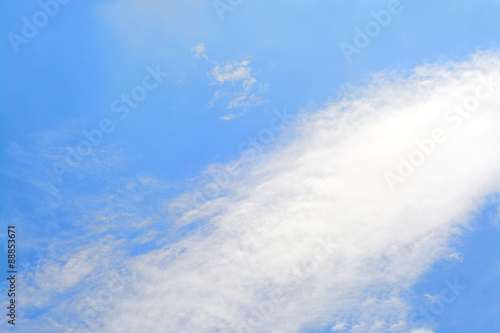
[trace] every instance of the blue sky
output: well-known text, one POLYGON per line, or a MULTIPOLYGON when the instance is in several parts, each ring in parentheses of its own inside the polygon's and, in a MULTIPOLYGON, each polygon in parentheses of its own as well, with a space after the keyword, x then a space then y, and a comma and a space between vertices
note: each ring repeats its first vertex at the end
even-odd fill
POLYGON ((249 0, 144 1, 128 0, 83 1, 29 1, 5 3, 1 15, 1 121, 2 253, 6 252, 6 226, 15 224, 18 231, 19 297, 18 322, 14 328, 4 320, 1 329, 22 332, 119 332, 139 331, 164 332, 167 325, 174 332, 497 332, 500 291, 498 176, 500 172, 498 95, 500 20, 500 1, 277 1, 249 0), (296 268, 311 259, 314 268, 297 279, 296 268), (454 281, 465 288, 456 294, 449 290, 454 281), (315 250, 326 241, 336 251, 315 250), (270 296, 278 290, 286 296, 280 302, 270 296), (250 316, 256 308, 263 315, 260 321, 250 316), (323 261, 314 256, 322 251, 328 254, 323 261), (466 111, 448 111, 460 104, 466 111), (453 302, 442 301, 451 292, 453 302), (102 281, 119 281, 110 286, 102 281))

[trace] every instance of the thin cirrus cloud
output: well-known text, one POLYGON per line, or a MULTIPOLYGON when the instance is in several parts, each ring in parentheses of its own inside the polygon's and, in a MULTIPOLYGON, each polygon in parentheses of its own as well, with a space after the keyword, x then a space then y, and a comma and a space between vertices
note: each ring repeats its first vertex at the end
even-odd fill
POLYGON ((191 51, 195 53, 196 57, 199 57, 213 64, 213 68, 207 75, 213 80, 212 84, 219 86, 209 104, 212 106, 220 101, 225 101, 224 106, 231 111, 230 113, 221 117, 222 120, 229 120, 238 115, 234 113, 234 109, 244 109, 261 104, 265 102, 263 95, 267 89, 266 85, 259 83, 252 72, 249 60, 243 60, 240 62, 233 60, 229 61, 219 62, 209 59, 206 50, 205 45, 202 43, 191 48, 191 51), (236 85, 237 89, 230 89, 236 85))
MULTIPOLYGON (((432 264, 456 254, 453 244, 469 224, 474 213, 499 192, 500 156, 500 93, 500 52, 477 52, 465 62, 423 65, 404 77, 388 73, 375 74, 368 87, 346 89, 344 97, 313 113, 299 117, 289 132, 294 134, 270 151, 261 154, 242 176, 227 184, 223 196, 205 202, 202 207, 194 207, 197 225, 191 232, 177 240, 134 256, 111 250, 106 253, 121 267, 103 274, 103 267, 88 262, 93 250, 71 257, 71 268, 81 259, 86 269, 72 275, 62 264, 59 271, 68 273, 69 282, 61 282, 67 289, 67 298, 43 315, 54 330, 70 318, 77 318, 78 331, 107 332, 256 332, 300 332, 308 328, 331 326, 333 332, 397 332, 430 333, 429 328, 411 326, 407 319, 412 309, 403 296, 432 264), (106 273, 126 277, 126 288, 110 289, 105 307, 100 307, 97 315, 78 313, 76 305, 83 304, 89 290, 95 290, 106 273), (447 136, 411 173, 392 186, 387 179, 388 172, 397 175, 402 159, 408 159, 420 142, 427 140, 437 128, 447 136), (478 92, 482 98, 472 112, 452 111, 455 104, 469 103, 478 92), (71 289, 78 282, 80 289, 71 289)), ((43 282, 38 278, 39 292, 43 294, 43 282)), ((142 220, 138 212, 133 219, 142 220)))
POLYGON ((161 26, 161 34, 177 38, 180 32, 182 36, 195 36, 199 34, 201 27, 193 22, 197 22, 203 26, 203 30, 210 29, 205 23, 209 19, 216 19, 216 14, 212 7, 211 2, 207 1, 182 1, 166 0, 162 1, 148 0, 113 0, 108 2, 100 3, 96 8, 97 13, 110 23, 118 36, 132 45, 139 45, 143 46, 148 45, 148 51, 153 51, 164 52, 164 48, 152 49, 150 44, 144 42, 152 40, 156 42, 158 37, 156 34, 151 34, 151 26, 161 26))

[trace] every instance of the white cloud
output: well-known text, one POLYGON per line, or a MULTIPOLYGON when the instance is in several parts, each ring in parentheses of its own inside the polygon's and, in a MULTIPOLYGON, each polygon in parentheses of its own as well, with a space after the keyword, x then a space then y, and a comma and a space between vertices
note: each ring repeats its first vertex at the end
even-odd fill
POLYGON ((341 331, 345 328, 347 324, 344 322, 339 321, 337 322, 336 322, 334 326, 331 327, 331 330, 332 332, 341 331))
POLYGON ((424 297, 430 302, 432 302, 440 300, 440 295, 436 295, 424 294, 424 297))
POLYGON ((196 53, 196 57, 201 57, 205 59, 206 60, 208 60, 208 57, 206 53, 206 49, 204 43, 202 43, 196 46, 192 47, 191 51, 196 53))
POLYGON ((195 53, 197 57, 201 57, 214 65, 213 69, 208 73, 209 77, 213 80, 212 84, 224 87, 215 92, 210 104, 212 106, 221 100, 226 100, 225 105, 227 109, 232 110, 229 114, 222 117, 223 120, 228 120, 233 118, 238 115, 234 113, 233 109, 237 109, 246 108, 264 103, 262 96, 266 89, 265 85, 258 84, 257 80, 253 75, 249 60, 243 60, 239 62, 233 60, 229 61, 219 62, 211 60, 207 55, 205 45, 202 43, 191 48, 191 51, 195 53), (236 85, 240 88, 232 92, 230 88, 236 85))
POLYGON ((270 332, 298 332, 303 325, 325 322, 339 316, 354 324, 349 329, 354 332, 385 332, 406 319, 407 307, 399 296, 433 263, 446 255, 449 238, 468 222, 468 214, 477 209, 485 196, 498 191, 497 179, 500 168, 500 152, 496 148, 500 142, 499 94, 492 95, 454 131, 442 118, 446 109, 474 92, 482 74, 500 82, 499 56, 480 55, 469 63, 455 64, 453 70, 446 66, 428 66, 417 69, 415 76, 408 79, 382 77, 371 87, 358 93, 355 99, 345 99, 301 121, 297 126, 298 137, 284 148, 262 157, 260 163, 244 178, 231 184, 232 195, 209 202, 204 209, 211 212, 214 205, 219 212, 214 216, 207 216, 208 225, 203 231, 176 244, 187 249, 177 260, 168 261, 170 248, 127 261, 128 268, 137 274, 137 288, 124 296, 111 316, 109 327, 138 329, 146 324, 139 317, 151 316, 146 323, 152 332, 167 326, 178 332, 226 330, 234 332, 254 308, 260 308, 265 317, 259 322, 256 317, 245 324, 270 332), (395 193, 389 189, 383 175, 397 164, 398 158, 413 149, 414 141, 424 138, 431 129, 446 127, 449 138, 395 193), (321 241, 330 242, 336 250, 322 262, 312 260, 317 250, 321 241), (294 274, 294 265, 318 266, 312 274, 294 274), (284 300, 267 303, 274 292, 286 295, 284 300))
POLYGON ((139 46, 158 55, 168 52, 158 40, 160 36, 176 39, 180 37, 186 38, 212 32, 213 28, 209 24, 216 16, 210 1, 185 1, 165 0, 161 1, 151 0, 114 0, 96 4, 96 10, 114 31, 119 38, 132 45, 139 46))
POLYGON ((90 244, 69 250, 73 253, 67 253, 56 259, 43 259, 34 269, 22 274, 26 291, 20 295, 21 301, 25 304, 42 308, 48 307, 53 301, 52 297, 56 294, 70 293, 84 283, 85 279, 90 279, 89 275, 106 267, 109 263, 108 259, 111 253, 117 250, 117 244, 113 242, 110 238, 105 238, 96 244, 90 244))
MULTIPOLYGON (((98 318, 87 319, 99 325, 93 332, 164 332, 166 327, 170 332, 246 332, 294 332, 315 325, 330 325, 351 332, 394 332, 433 333, 429 330, 410 328, 406 321, 411 309, 402 296, 434 262, 449 256, 451 242, 490 195, 499 194, 500 146, 500 85, 495 86, 497 93, 491 94, 454 129, 442 116, 452 106, 474 95, 483 76, 500 83, 500 54, 476 54, 470 62, 419 67, 409 79, 381 73, 366 89, 355 89, 343 99, 313 114, 301 116, 294 128, 295 138, 258 157, 259 161, 226 187, 224 196, 209 201, 194 214, 202 226, 176 243, 133 257, 123 256, 121 274, 128 276, 132 283, 124 290, 116 293, 98 318), (438 126, 446 131, 447 139, 408 177, 392 191, 385 179, 385 172, 396 169, 400 158, 415 150, 415 140, 423 140, 438 126)), ((221 73, 221 78, 246 77, 232 71, 221 73)), ((72 316, 71 309, 58 309, 63 315, 72 316)))

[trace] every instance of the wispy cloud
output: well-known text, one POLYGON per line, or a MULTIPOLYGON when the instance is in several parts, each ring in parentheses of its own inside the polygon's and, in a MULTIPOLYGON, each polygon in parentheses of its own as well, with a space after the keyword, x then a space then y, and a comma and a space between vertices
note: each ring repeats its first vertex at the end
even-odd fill
POLYGON ((234 118, 238 114, 235 114, 233 109, 241 109, 246 108, 264 103, 263 94, 267 89, 266 85, 258 83, 250 66, 250 60, 243 60, 239 62, 234 60, 229 61, 219 62, 210 59, 207 55, 205 45, 202 43, 190 49, 196 54, 196 57, 200 57, 213 64, 213 69, 208 73, 209 77, 213 80, 212 84, 222 87, 216 91, 213 98, 210 102, 211 107, 219 101, 225 101, 225 107, 232 111, 221 118, 227 120, 234 118), (237 86, 236 92, 230 88, 237 86))
MULTIPOLYGON (((407 319, 412 307, 405 301, 404 294, 432 264, 455 254, 450 245, 487 197, 500 193, 498 178, 500 167, 500 94, 491 94, 413 175, 393 192, 387 185, 383 175, 398 157, 414 149, 414 142, 438 126, 453 126, 442 119, 442 112, 475 92, 478 80, 485 78, 494 90, 500 88, 500 53, 478 53, 467 62, 429 65, 417 68, 409 78, 382 73, 374 78, 368 87, 352 89, 343 98, 312 114, 301 116, 290 131, 295 134, 275 148, 259 155, 254 163, 229 185, 223 195, 196 207, 198 219, 191 224, 191 231, 178 239, 167 239, 160 227, 173 224, 166 212, 156 214, 163 220, 144 219, 148 212, 162 206, 162 188, 151 179, 134 185, 148 190, 149 195, 124 189, 106 215, 126 215, 130 221, 141 221, 150 227, 160 226, 155 247, 138 252, 109 250, 107 260, 118 264, 109 269, 127 277, 127 287, 112 293, 107 306, 100 309, 99 316, 83 318, 76 324, 79 331, 108 332, 139 331, 164 332, 166 327, 173 332, 299 332, 305 328, 330 325, 336 332, 397 332, 432 333, 426 329, 410 329, 407 319), (137 197, 146 197, 148 202, 140 201, 137 197)), ((68 318, 79 317, 76 305, 104 280, 83 278, 102 275, 99 266, 89 265, 88 257, 102 244, 95 243, 85 252, 77 252, 58 266, 61 273, 77 259, 83 263, 81 272, 66 277, 67 285, 79 281, 71 293, 59 294, 47 287, 37 291, 65 305, 52 308, 31 323, 38 321, 55 331, 68 318)), ((248 77, 247 71, 233 68, 218 72, 222 82, 248 77)), ((90 215, 99 203, 107 206, 104 197, 85 203, 90 215)), ((149 239, 147 235, 126 234, 126 240, 149 239)), ((203 57, 204 49, 193 50, 203 57)), ((47 286, 40 278, 36 285, 47 286)), ((113 228, 121 229, 117 221, 113 228)))
POLYGON ((185 38, 191 36, 197 36, 208 31, 213 31, 209 23, 215 16, 211 3, 207 1, 184 1, 166 0, 162 1, 150 0, 114 0, 96 4, 96 10, 107 23, 109 23, 118 37, 131 45, 140 46, 150 52, 164 55, 166 51, 163 44, 158 41, 159 36, 172 38, 176 39, 180 37, 185 38), (152 29, 157 33, 151 34, 152 29))
POLYGON ((191 51, 196 53, 196 57, 201 57, 206 60, 208 61, 208 57, 206 54, 206 49, 204 43, 202 43, 196 46, 192 47, 191 51))

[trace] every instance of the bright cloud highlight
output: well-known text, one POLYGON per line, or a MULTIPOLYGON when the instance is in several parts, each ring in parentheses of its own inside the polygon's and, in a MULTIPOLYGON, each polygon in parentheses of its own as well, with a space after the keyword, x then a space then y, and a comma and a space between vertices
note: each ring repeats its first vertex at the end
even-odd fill
MULTIPOLYGON (((375 75, 367 87, 346 89, 344 97, 313 113, 301 115, 287 134, 273 149, 258 156, 256 162, 242 170, 240 178, 225 184, 224 195, 211 200, 187 213, 199 227, 174 242, 134 256, 107 253, 122 264, 118 274, 127 277, 126 287, 116 293, 110 292, 109 303, 96 318, 80 318, 79 331, 106 332, 237 332, 300 332, 306 328, 330 325, 334 332, 395 332, 432 333, 427 327, 412 327, 407 318, 412 309, 403 296, 430 266, 440 260, 457 255, 452 244, 469 224, 474 213, 500 190, 500 54, 496 52, 480 52, 463 62, 423 65, 404 77, 383 72, 375 75), (433 148, 432 154, 425 154, 425 163, 413 166, 413 173, 395 186, 388 184, 385 175, 397 169, 401 156, 409 156, 418 146, 415 142, 429 137, 437 127, 448 137, 433 148), (450 110, 475 94, 480 85, 483 98, 478 106, 464 114, 450 110)), ((212 73, 216 82, 246 82, 253 85, 247 62, 216 65, 212 73)), ((80 259, 84 268, 73 274, 66 274, 68 281, 60 284, 68 288, 92 272, 94 266, 88 261, 92 250, 72 257, 59 268, 64 273, 80 259)), ((85 298, 85 293, 74 289, 65 308, 55 308, 71 318, 73 306, 85 298)), ((56 297, 53 290, 45 290, 39 279, 33 283, 50 297, 56 297)), ((87 279, 84 290, 92 289, 94 280, 87 279)), ((202 58, 206 51, 199 46, 194 51, 202 58)), ((115 207, 115 214, 126 214, 115 207)))

